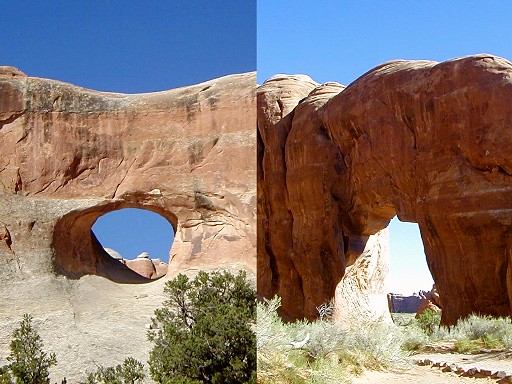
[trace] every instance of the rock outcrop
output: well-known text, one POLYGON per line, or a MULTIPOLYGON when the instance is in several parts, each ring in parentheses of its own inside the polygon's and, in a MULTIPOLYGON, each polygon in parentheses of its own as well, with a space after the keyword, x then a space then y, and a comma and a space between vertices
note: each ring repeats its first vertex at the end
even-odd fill
POLYGON ((353 255, 353 263, 347 266, 343 277, 337 287, 335 293, 333 320, 339 324, 348 328, 355 326, 361 322, 392 322, 388 305, 386 285, 390 259, 389 248, 389 237, 387 229, 383 229, 376 234, 369 237, 361 254, 353 255))
POLYGON ((395 313, 416 313, 426 299, 426 295, 421 292, 410 295, 407 295, 391 293, 387 294, 388 300, 388 304, 390 312, 395 313))
POLYGON ((258 257, 259 293, 268 297, 278 294, 282 297, 282 315, 288 318, 316 317, 315 307, 334 297, 335 289, 344 275, 352 242, 382 230, 396 214, 400 220, 419 223, 429 268, 443 302, 442 323, 451 324, 472 312, 506 317, 511 314, 512 290, 512 177, 512 159, 510 125, 512 110, 509 101, 512 95, 512 64, 507 60, 490 55, 476 55, 439 63, 430 61, 393 61, 374 68, 348 86, 311 100, 318 88, 309 78, 279 76, 264 83, 258 90, 259 159, 258 164, 258 212, 263 220, 259 224, 258 257))
POLYGON ((416 319, 428 309, 434 312, 442 312, 442 303, 439 294, 435 285, 435 283, 431 291, 426 293, 423 300, 420 305, 416 312, 416 319))
POLYGON ((148 252, 141 252, 134 260, 127 259, 121 260, 125 265, 133 271, 146 278, 151 279, 157 279, 163 276, 167 273, 168 269, 168 264, 164 263, 159 259, 150 259, 148 252))
MULTIPOLYGON (((28 77, 13 67, 0 67, 0 237, 2 316, 0 324, 0 356, 6 356, 11 332, 24 312, 32 314, 48 349, 56 352, 60 367, 65 368, 68 380, 78 382, 85 368, 93 370, 97 364, 116 364, 129 354, 145 362, 149 346, 144 325, 161 301, 164 281, 180 272, 219 269, 244 269, 255 280, 256 260, 256 196, 255 73, 228 76, 193 86, 162 92, 134 95, 98 92, 51 80, 28 77), (108 255, 90 230, 96 219, 107 212, 127 207, 147 209, 160 214, 171 223, 176 233, 170 257, 172 266, 164 278, 151 282, 108 255)), ((148 260, 154 270, 161 268, 148 260)))

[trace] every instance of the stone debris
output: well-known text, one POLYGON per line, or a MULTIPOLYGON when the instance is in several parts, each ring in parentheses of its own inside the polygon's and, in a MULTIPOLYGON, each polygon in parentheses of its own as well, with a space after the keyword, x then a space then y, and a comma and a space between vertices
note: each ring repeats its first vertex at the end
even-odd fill
POLYGON ((452 372, 464 377, 484 378, 486 377, 496 379, 500 379, 500 382, 501 383, 512 383, 512 370, 509 372, 503 370, 499 370, 483 369, 476 367, 463 368, 463 367, 457 364, 451 363, 444 361, 434 361, 430 359, 427 358, 423 359, 414 359, 413 363, 420 366, 431 366, 436 368, 440 368, 444 372, 452 372), (502 380, 507 380, 505 381, 501 381, 502 380))

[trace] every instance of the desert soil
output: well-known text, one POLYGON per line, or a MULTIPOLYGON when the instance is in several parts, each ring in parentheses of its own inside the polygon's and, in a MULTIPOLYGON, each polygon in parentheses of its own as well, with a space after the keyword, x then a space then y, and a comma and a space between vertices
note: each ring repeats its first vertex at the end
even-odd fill
MULTIPOLYGON (((428 366, 420 366, 413 364, 405 369, 398 371, 378 372, 380 371, 368 371, 358 377, 352 379, 353 384, 413 384, 478 384, 503 383, 504 381, 488 378, 480 378, 464 377, 452 372, 443 372, 440 368, 428 366)), ((471 355, 453 354, 433 354, 417 355, 412 358, 417 359, 423 359, 427 358, 436 361, 454 363, 465 368, 476 367, 482 369, 488 369, 492 371, 503 370, 510 374, 512 371, 512 359, 509 354, 499 353, 494 354, 471 355)))

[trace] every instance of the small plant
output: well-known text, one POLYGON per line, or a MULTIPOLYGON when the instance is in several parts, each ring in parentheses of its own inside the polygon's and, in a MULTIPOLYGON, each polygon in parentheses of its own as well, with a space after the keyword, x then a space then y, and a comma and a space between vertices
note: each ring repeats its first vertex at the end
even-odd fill
POLYGON ((141 362, 131 357, 129 357, 124 360, 123 364, 119 364, 114 367, 99 367, 96 372, 87 374, 87 384, 97 384, 101 383, 106 384, 133 384, 142 383, 145 377, 144 370, 144 366, 141 362))
POLYGON ((256 338, 252 328, 255 322, 256 310, 256 295, 246 278, 245 271, 235 276, 228 272, 199 273, 193 280, 182 274, 167 282, 164 291, 167 298, 162 308, 155 311, 152 328, 148 335, 150 341, 154 342, 149 361, 151 376, 157 383, 256 383, 256 338))
POLYGON ((43 349, 42 339, 35 330, 32 323, 32 317, 28 314, 24 314, 18 328, 13 333, 13 338, 10 344, 10 354, 7 358, 8 364, 0 369, 0 383, 11 383, 14 376, 17 384, 47 384, 50 382, 49 373, 49 369, 57 363, 56 357, 54 353, 47 354, 43 349))
POLYGON ((358 374, 367 369, 378 369, 395 367, 404 361, 401 349, 401 340, 398 330, 392 325, 380 323, 370 324, 358 324, 348 329, 334 322, 319 319, 313 322, 305 320, 292 323, 283 323, 277 313, 280 302, 279 297, 258 304, 258 322, 256 331, 258 343, 258 382, 262 384, 273 383, 325 383, 333 384, 349 382, 349 376, 354 373, 358 374))
POLYGON ((456 326, 451 329, 450 334, 456 340, 455 347, 456 351, 463 353, 477 352, 482 349, 503 349, 512 347, 512 323, 510 319, 506 318, 493 318, 489 316, 483 316, 471 315, 465 319, 459 320, 456 326))
POLYGON ((433 334, 440 326, 441 314, 440 312, 436 312, 432 310, 427 308, 423 313, 418 316, 417 321, 421 329, 429 336, 433 334))

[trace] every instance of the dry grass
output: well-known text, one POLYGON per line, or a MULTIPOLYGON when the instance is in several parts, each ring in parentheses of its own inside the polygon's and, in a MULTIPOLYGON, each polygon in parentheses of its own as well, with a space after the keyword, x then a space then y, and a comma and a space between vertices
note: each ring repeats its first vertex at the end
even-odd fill
POLYGON ((256 331, 258 351, 258 384, 281 383, 299 384, 320 383, 330 384, 339 383, 350 383, 350 376, 358 375, 367 370, 384 370, 404 366, 408 354, 424 350, 433 345, 441 343, 445 345, 449 339, 455 350, 462 352, 474 352, 483 349, 512 348, 512 322, 508 319, 497 319, 479 316, 471 316, 450 329, 439 327, 439 316, 428 314, 418 320, 411 314, 392 314, 395 324, 373 323, 354 324, 351 329, 344 329, 328 320, 306 321, 298 321, 294 323, 283 323, 277 313, 277 309, 280 305, 280 298, 275 299, 258 304, 257 313, 258 322, 256 331))
POLYGON ((258 350, 258 382, 262 384, 271 383, 350 383, 349 377, 366 369, 376 370, 390 368, 403 363, 405 358, 401 348, 401 339, 396 327, 385 324, 361 324, 351 329, 343 329, 330 321, 320 320, 313 322, 303 321, 287 324, 283 323, 276 312, 280 304, 279 297, 264 303, 258 304, 258 325, 256 330, 258 350), (298 348, 297 342, 308 340, 298 348))

